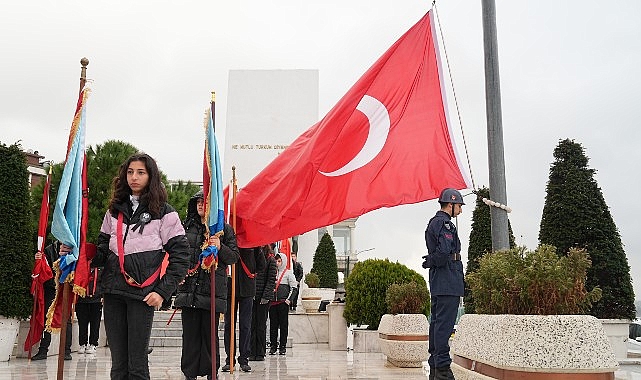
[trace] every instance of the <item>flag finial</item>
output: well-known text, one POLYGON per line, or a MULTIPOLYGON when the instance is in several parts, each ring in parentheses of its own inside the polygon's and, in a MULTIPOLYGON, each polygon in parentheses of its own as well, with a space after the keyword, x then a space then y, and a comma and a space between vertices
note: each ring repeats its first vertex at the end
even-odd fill
POLYGON ((215 91, 211 91, 211 101, 212 103, 215 102, 216 98, 215 100, 216 94, 215 96, 215 91))

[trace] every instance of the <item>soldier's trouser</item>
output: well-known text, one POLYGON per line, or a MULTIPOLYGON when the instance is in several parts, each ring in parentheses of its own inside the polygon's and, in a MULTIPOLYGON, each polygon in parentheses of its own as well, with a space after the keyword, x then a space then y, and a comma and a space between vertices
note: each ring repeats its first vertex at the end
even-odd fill
POLYGON ((460 301, 460 296, 431 296, 431 316, 429 328, 429 350, 430 356, 428 362, 429 366, 433 368, 445 367, 450 365, 452 360, 449 354, 449 339, 453 331, 460 301))

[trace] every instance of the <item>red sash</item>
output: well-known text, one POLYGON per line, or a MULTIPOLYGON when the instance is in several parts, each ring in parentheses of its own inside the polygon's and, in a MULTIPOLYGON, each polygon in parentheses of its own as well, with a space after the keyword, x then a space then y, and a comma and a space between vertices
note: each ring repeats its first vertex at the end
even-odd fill
POLYGON ((274 291, 276 293, 277 290, 287 269, 285 268, 279 278, 277 282, 276 283, 274 291))
POLYGON ((254 279, 256 276, 256 274, 255 273, 251 273, 248 268, 245 264, 241 257, 239 255, 240 262, 243 269, 245 273, 250 279, 254 279))
POLYGON ((141 284, 140 284, 124 270, 124 251, 123 228, 123 214, 119 213, 118 217, 117 230, 117 246, 120 268, 122 274, 126 282, 131 286, 142 288, 146 287, 150 285, 159 277, 162 266, 162 263, 154 273, 141 284))

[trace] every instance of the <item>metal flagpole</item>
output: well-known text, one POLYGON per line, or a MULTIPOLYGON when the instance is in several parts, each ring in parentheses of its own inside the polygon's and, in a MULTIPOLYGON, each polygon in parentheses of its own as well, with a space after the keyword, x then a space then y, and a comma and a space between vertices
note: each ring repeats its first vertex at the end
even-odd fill
MULTIPOLYGON (((502 121, 498 56, 498 47, 496 25, 496 9, 494 0, 482 0, 482 10, 485 58, 485 74, 488 154, 490 193, 490 199, 501 204, 507 204, 504 151, 502 121)), ((498 207, 491 207, 491 224, 492 250, 509 249, 509 240, 507 211, 498 207)))
MULTIPOLYGON (((231 266, 231 293, 230 324, 230 351, 229 355, 230 359, 230 373, 234 373, 235 345, 235 289, 236 281, 235 273, 236 263, 231 266)), ((232 168, 232 226, 235 232, 236 230, 236 203, 237 183, 235 171, 236 169, 234 165, 232 168)))
MULTIPOLYGON (((210 270, 210 329, 211 331, 210 336, 211 358, 211 371, 212 378, 216 378, 217 369, 216 366, 216 353, 218 349, 217 345, 215 343, 214 334, 218 335, 218 320, 216 320, 216 304, 215 300, 216 294, 215 273, 218 265, 217 258, 216 258, 210 270)), ((211 91, 211 100, 210 104, 211 110, 211 116, 215 126, 215 92, 211 91)), ((213 205, 210 204, 210 210, 213 205)))
MULTIPOLYGON (((58 356, 57 379, 62 380, 63 379, 64 363, 66 339, 67 323, 70 317, 70 313, 68 301, 69 300, 71 288, 69 283, 66 280, 63 284, 62 311, 62 315, 59 345, 58 356)), ((81 94, 86 82, 86 69, 89 62, 88 58, 83 58, 80 60, 81 66, 80 87, 79 94, 81 94)))

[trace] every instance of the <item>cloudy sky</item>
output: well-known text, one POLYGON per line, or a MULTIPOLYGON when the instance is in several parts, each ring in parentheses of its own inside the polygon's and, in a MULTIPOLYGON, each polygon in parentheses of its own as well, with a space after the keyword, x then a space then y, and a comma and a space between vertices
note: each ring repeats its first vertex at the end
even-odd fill
MULTIPOLYGON (((77 96, 80 57, 89 57, 88 77, 93 80, 88 113, 87 144, 96 145, 112 138, 127 141, 155 157, 170 179, 200 180, 202 112, 212 90, 217 92, 217 124, 224 129, 228 72, 237 69, 318 69, 320 77, 320 119, 367 69, 393 42, 428 11, 431 1, 408 0, 397 2, 373 0, 263 1, 104 1, 36 1, 3 3, 0 12, 0 141, 8 144, 20 140, 25 149, 37 150, 49 160, 62 161, 77 96)), ((535 248, 553 150, 560 139, 571 138, 583 145, 621 235, 631 267, 636 296, 641 299, 641 206, 636 195, 641 183, 641 133, 638 129, 641 118, 641 2, 635 1, 537 1, 496 1, 508 203, 513 210, 510 218, 518 244, 535 248)), ((453 78, 476 187, 488 184, 481 1, 438 1, 437 8, 453 78)), ((420 271, 421 256, 425 254, 423 235, 426 223, 437 208, 436 201, 381 210, 362 216, 358 222, 357 250, 375 249, 361 254, 360 258, 389 257, 420 271)), ((458 222, 466 252, 472 207, 467 207, 458 222)), ((449 99, 451 120, 457 119, 453 98, 449 99)))

